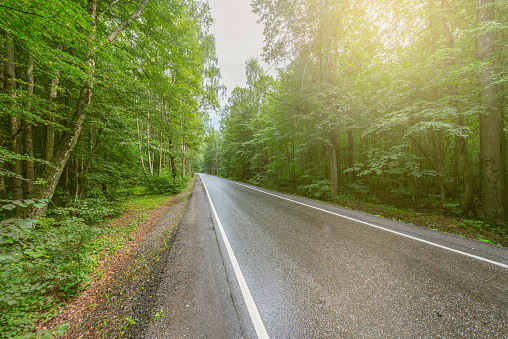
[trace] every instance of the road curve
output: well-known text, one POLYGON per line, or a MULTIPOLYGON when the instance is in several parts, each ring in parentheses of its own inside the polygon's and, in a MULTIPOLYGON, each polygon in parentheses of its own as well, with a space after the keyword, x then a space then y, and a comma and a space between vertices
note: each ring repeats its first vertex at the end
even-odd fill
POLYGON ((231 290, 231 294, 244 336, 254 338, 258 332, 252 323, 250 311, 226 246, 228 241, 269 338, 355 338, 359 337, 428 338, 508 338, 508 249, 388 220, 207 175, 199 174, 219 218, 213 217, 218 241, 231 290), (219 232, 218 221, 228 240, 219 232))

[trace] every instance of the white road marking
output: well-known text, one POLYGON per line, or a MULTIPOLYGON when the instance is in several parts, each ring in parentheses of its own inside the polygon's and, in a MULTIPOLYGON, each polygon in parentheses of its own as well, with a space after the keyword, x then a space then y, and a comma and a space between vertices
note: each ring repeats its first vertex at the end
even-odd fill
POLYGON ((231 183, 250 189, 289 201, 305 206, 350 220, 358 222, 375 228, 389 232, 424 243, 460 254, 473 258, 499 266, 504 268, 508 268, 508 265, 465 252, 458 250, 416 237, 409 235, 396 231, 377 225, 363 221, 350 217, 337 213, 333 212, 317 207, 271 193, 246 185, 232 181, 230 181, 231 183))
POLYGON ((236 258, 222 225, 212 201, 204 180, 202 180, 213 214, 215 218, 224 242, 237 279, 250 316, 258 338, 263 339, 268 339, 269 337, 251 294, 236 258))

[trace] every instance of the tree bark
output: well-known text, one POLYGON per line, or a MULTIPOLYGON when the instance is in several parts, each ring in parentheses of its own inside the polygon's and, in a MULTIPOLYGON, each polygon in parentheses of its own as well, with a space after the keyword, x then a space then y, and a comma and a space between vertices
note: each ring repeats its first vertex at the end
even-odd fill
MULTIPOLYGON (((495 32, 491 29, 481 33, 479 37, 478 58, 483 64, 480 74, 480 82, 482 87, 481 96, 482 102, 484 106, 484 112, 480 114, 480 132, 482 136, 482 142, 480 146, 480 150, 483 156, 484 194, 484 213, 487 220, 493 223, 498 223, 505 218, 505 214, 503 202, 503 190, 500 142, 499 121, 497 90, 493 77, 495 73, 494 62, 494 57, 496 49, 495 42, 495 32)), ((480 0, 478 11, 479 20, 480 24, 489 24, 495 20, 495 0, 480 0)))
POLYGON ((469 160, 469 156, 467 150, 467 146, 466 139, 461 137, 456 137, 456 147, 458 147, 458 153, 460 162, 463 169, 464 181, 464 199, 462 203, 462 211, 461 215, 466 216, 470 215, 475 218, 477 218, 477 213, 476 206, 474 202, 474 177, 472 167, 469 160))
POLYGON ((140 162, 145 176, 147 175, 146 168, 144 162, 142 149, 141 142, 141 138, 139 124, 139 119, 136 120, 137 124, 137 128, 138 146, 139 154, 140 158, 140 162))
MULTIPOLYGON (((25 197, 27 198, 31 197, 33 191, 35 178, 35 173, 34 162, 32 159, 34 155, 33 130, 33 127, 31 123, 25 120, 23 121, 24 141, 24 151, 25 155, 31 158, 30 160, 25 160, 25 179, 27 180, 25 183, 25 197)), ((30 100, 33 95, 34 91, 34 61, 33 56, 29 53, 26 73, 27 87, 27 99, 28 99, 26 107, 25 106, 27 112, 31 112, 31 105, 30 100)))
POLYGON ((53 157, 55 140, 55 128, 52 123, 54 123, 56 119, 55 120, 56 101, 58 93, 59 77, 59 71, 51 81, 49 96, 50 108, 51 112, 48 117, 49 122, 46 127, 46 132, 44 152, 44 160, 50 163, 53 157))
POLYGON ((147 148, 148 162, 150 174, 152 177, 154 174, 153 169, 154 171, 153 160, 151 154, 150 132, 150 115, 148 111, 147 118, 147 143, 148 145, 147 148))
POLYGON ((130 22, 138 18, 146 6, 148 4, 149 0, 143 0, 135 11, 125 20, 117 27, 110 33, 106 39, 108 43, 112 42, 118 35, 121 32, 125 29, 130 22))
MULTIPOLYGON (((353 132, 350 128, 347 132, 348 140, 348 152, 347 156, 348 168, 350 169, 354 167, 354 143, 353 132)), ((354 172, 350 172, 351 183, 356 181, 356 176, 354 172)))
POLYGON ((163 133, 164 132, 160 131, 160 135, 159 150, 159 155, 158 172, 158 177, 160 177, 162 172, 162 164, 163 154, 162 150, 163 144, 163 133))
MULTIPOLYGON (((14 43, 9 36, 5 35, 4 37, 5 41, 5 90, 6 94, 10 95, 13 101, 10 106, 15 109, 16 103, 16 85, 15 62, 15 52, 14 43)), ((22 140, 21 136, 22 128, 20 119, 10 114, 8 118, 9 126, 9 132, 11 144, 11 151, 18 155, 22 155, 22 140)), ((11 177, 10 182, 13 195, 13 199, 23 199, 23 184, 21 178, 23 174, 23 165, 22 161, 15 158, 11 167, 11 172, 17 176, 15 177, 11 177)))
POLYGON ((173 143, 171 138, 169 138, 169 155, 171 170, 173 178, 176 179, 177 177, 177 172, 175 160, 173 152, 174 152, 174 150, 173 143))
MULTIPOLYGON (((4 174, 7 169, 5 162, 0 160, 0 198, 6 198, 5 178, 4 174)), ((4 93, 5 77, 5 69, 6 63, 4 62, 4 58, 1 58, 0 63, 0 93, 4 93)), ((5 41, 4 34, 0 34, 0 55, 5 56, 5 41)), ((4 120, 4 116, 0 116, 0 123, 3 127, 8 125, 4 120)), ((0 138, 0 147, 4 147, 4 140, 0 138)), ((4 133, 1 129, 0 133, 4 133)))
MULTIPOLYGON (((4 93, 5 85, 5 77, 6 63, 2 57, 0 60, 0 93, 4 93)), ((4 32, 3 31, 1 35, 0 33, 0 55, 6 56, 5 55, 6 40, 6 36, 4 32)))
MULTIPOLYGON (((508 178, 507 155, 507 145, 506 138, 504 130, 505 126, 505 116, 504 107, 506 106, 501 105, 500 110, 500 124, 499 128, 500 132, 500 138, 501 160, 501 169, 504 195, 503 196, 503 202, 505 214, 508 213, 508 178)), ((504 103, 504 98, 500 101, 504 103)))
POLYGON ((87 160, 86 166, 84 168, 82 175, 81 183, 79 191, 79 199, 81 200, 82 197, 85 189, 86 179, 86 177, 89 171, 91 165, 91 161, 99 144, 101 140, 100 137, 103 129, 99 129, 97 138, 95 142, 94 146, 91 151, 87 160))
POLYGON ((443 168, 442 153, 442 131, 438 129, 437 134, 437 144, 436 159, 438 162, 438 174, 439 182, 440 194, 441 204, 444 205, 445 203, 445 199, 444 178, 443 168))
POLYGON ((329 168, 331 185, 330 187, 331 191, 330 191, 332 198, 339 196, 340 186, 340 176, 339 171, 340 165, 338 157, 337 157, 339 145, 339 138, 338 129, 333 129, 330 136, 329 156, 329 168))

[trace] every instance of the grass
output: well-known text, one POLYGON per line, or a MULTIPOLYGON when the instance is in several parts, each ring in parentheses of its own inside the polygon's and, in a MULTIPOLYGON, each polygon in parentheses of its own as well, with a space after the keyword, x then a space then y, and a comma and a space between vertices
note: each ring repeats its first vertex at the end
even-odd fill
POLYGON ((131 210, 144 211, 156 208, 168 202, 168 195, 156 195, 152 194, 150 195, 140 195, 138 196, 134 195, 128 200, 122 202, 122 207, 127 210, 131 210))

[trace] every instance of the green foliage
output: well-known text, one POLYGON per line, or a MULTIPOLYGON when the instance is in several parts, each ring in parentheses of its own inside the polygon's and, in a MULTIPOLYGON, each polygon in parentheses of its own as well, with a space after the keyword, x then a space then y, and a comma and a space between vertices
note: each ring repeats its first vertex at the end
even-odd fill
POLYGON ((319 199, 326 199, 330 198, 330 180, 314 180, 311 184, 298 186, 298 190, 299 190, 309 197, 319 199))
POLYGON ((154 193, 159 194, 173 194, 178 193, 184 188, 185 188, 188 182, 186 178, 173 178, 170 174, 159 176, 149 176, 145 177, 145 184, 148 190, 154 193))
MULTIPOLYGON (((5 219, 0 222, 0 245, 7 244, 12 244, 19 240, 24 234, 29 233, 36 221, 29 218, 23 218, 13 217, 5 219)), ((3 214, 8 215, 9 211, 13 211, 17 208, 26 208, 32 206, 39 208, 44 208, 49 201, 50 200, 44 199, 35 200, 29 199, 23 200, 0 200, 1 205, 0 214, 3 210, 3 214)))
POLYGON ((155 321, 162 317, 166 317, 165 316, 163 313, 163 308, 161 308, 161 310, 155 314, 154 321, 155 321))
POLYGON ((17 237, 13 237, 11 241, 0 245, 0 285, 4 292, 0 297, 0 307, 3 311, 0 317, 0 330, 7 338, 19 335, 32 328, 37 311, 50 318, 54 310, 55 298, 49 295, 54 291, 64 298, 71 297, 78 292, 82 283, 86 281, 93 263, 91 259, 87 254, 85 245, 98 236, 102 231, 84 224, 83 219, 61 215, 58 220, 53 218, 42 218, 31 232, 26 232, 17 237))
POLYGON ((96 224, 102 221, 108 217, 114 217, 118 215, 122 212, 122 209, 119 207, 118 202, 110 200, 103 196, 98 196, 93 198, 88 198, 81 200, 76 201, 73 205, 72 209, 77 213, 79 217, 83 218, 87 224, 96 224))
POLYGON ((140 321, 140 320, 131 316, 129 317, 125 317, 121 319, 121 322, 125 322, 125 324, 122 330, 122 331, 126 331, 130 326, 135 324, 140 321))
POLYGON ((135 196, 129 196, 127 200, 122 202, 121 207, 127 210, 131 210, 133 209, 141 211, 156 208, 168 201, 168 196, 165 194, 154 195, 146 191, 143 195, 135 196))

